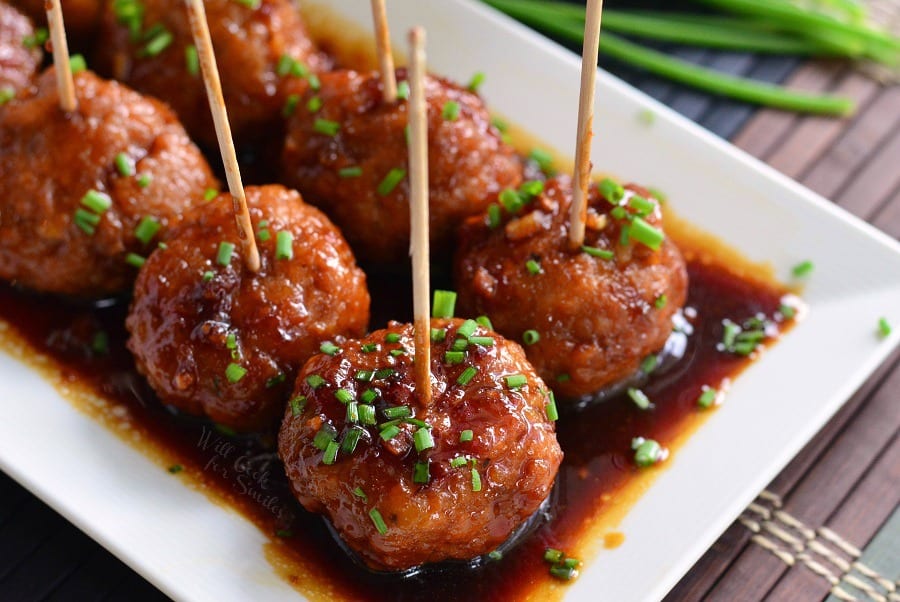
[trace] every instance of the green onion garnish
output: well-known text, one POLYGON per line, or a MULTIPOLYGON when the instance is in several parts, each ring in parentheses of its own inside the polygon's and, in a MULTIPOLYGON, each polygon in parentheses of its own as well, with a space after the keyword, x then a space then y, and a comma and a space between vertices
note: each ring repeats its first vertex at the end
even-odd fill
POLYGON ((280 372, 272 377, 266 380, 265 386, 268 390, 268 388, 272 388, 279 385, 284 383, 287 377, 284 372, 280 372))
POLYGON ((362 489, 361 487, 356 487, 353 491, 353 495, 361 499, 366 502, 368 501, 367 495, 365 493, 362 489))
POLYGON ((343 179, 355 178, 361 176, 363 172, 362 167, 357 166, 343 168, 338 170, 338 176, 343 179))
POLYGON ((473 440, 473 431, 469 429, 465 429, 460 434, 459 440, 462 444, 462 442, 469 442, 473 440))
POLYGON ((369 515, 376 529, 381 535, 385 535, 388 529, 380 513, 377 508, 373 508, 369 511, 369 515))
POLYGON ((320 346, 320 352, 330 356, 334 356, 336 354, 341 351, 341 348, 329 341, 325 341, 320 346))
POLYGON ((42 27, 36 29, 33 34, 28 35, 23 38, 23 46, 28 49, 32 49, 44 45, 49 38, 49 33, 48 28, 42 27))
POLYGON ((461 351, 447 351, 444 355, 444 359, 445 363, 453 365, 462 363, 465 359, 465 352, 461 351))
POLYGON ((351 423, 357 423, 359 420, 359 414, 358 410, 359 406, 358 402, 354 401, 350 401, 350 402, 346 404, 346 408, 345 421, 351 423))
POLYGON ((455 121, 459 118, 460 110, 460 106, 458 102, 450 100, 445 103, 442 109, 442 116, 444 120, 451 121, 455 121))
POLYGON ((542 273, 542 269, 541 264, 537 261, 533 259, 529 259, 525 264, 526 268, 530 274, 535 275, 542 273))
POLYGON ((109 341, 107 333, 104 331, 98 331, 92 339, 91 348, 94 353, 100 355, 106 355, 109 350, 108 340, 109 341))
POLYGON ((641 467, 647 467, 656 464, 661 458, 663 454, 662 448, 656 440, 648 439, 643 440, 637 439, 632 442, 632 446, 635 451, 634 458, 637 465, 641 467))
POLYGON ((172 474, 176 474, 181 472, 184 470, 183 466, 179 464, 174 464, 176 465, 173 465, 168 468, 168 472, 172 474))
POLYGON ((135 268, 141 268, 146 261, 146 257, 130 252, 126 254, 125 262, 135 268))
POLYGON ((122 177, 131 177, 134 173, 134 165, 126 153, 120 152, 115 157, 114 162, 117 170, 122 177))
POLYGON ((537 343, 540 339, 540 334, 535 330, 531 329, 525 331, 522 336, 523 342, 527 345, 533 345, 537 343))
POLYGON ((486 336, 474 336, 469 338, 469 343, 474 345, 488 347, 494 346, 496 340, 492 337, 486 336))
POLYGON ((354 398, 352 393, 345 389, 339 389, 334 392, 335 397, 341 404, 347 404, 353 401, 354 398))
POLYGON ((717 390, 708 386, 704 385, 702 391, 702 392, 697 401, 698 406, 702 408, 707 408, 711 407, 716 399, 717 395, 717 390))
POLYGON ((140 188, 145 188, 149 186, 152 181, 152 176, 148 174, 142 174, 137 177, 136 182, 140 188))
POLYGON ((475 467, 471 467, 471 487, 473 492, 479 492, 482 488, 482 484, 480 475, 478 471, 475 467))
POLYGON ((289 117, 293 116, 296 111, 296 108, 299 103, 300 99, 299 94, 293 93, 285 97, 285 102, 281 112, 284 117, 289 117))
POLYGON ((446 337, 446 331, 443 329, 432 328, 430 332, 430 340, 433 342, 443 342, 446 337))
POLYGON ((519 192, 523 195, 530 198, 536 197, 542 193, 544 189, 544 183, 539 180, 530 180, 522 183, 519 188, 519 192))
POLYGON ((325 451, 329 443, 333 442, 337 436, 337 431, 335 427, 326 423, 321 426, 321 427, 314 437, 313 444, 316 448, 322 451, 325 451))
POLYGON ((652 213, 656 207, 653 202, 639 195, 635 194, 630 198, 628 203, 630 207, 636 211, 639 216, 643 217, 652 213))
POLYGON ((76 209, 73 220, 77 227, 87 234, 92 235, 95 233, 96 227, 99 223, 102 217, 83 209, 76 209))
POLYGON ((210 282, 214 277, 214 273, 211 271, 205 271, 203 274, 202 278, 203 282, 210 282))
POLYGON ((457 337, 451 346, 451 351, 464 351, 467 349, 469 342, 467 338, 461 337, 457 337))
POLYGON ((560 383, 568 382, 571 380, 571 376, 569 374, 565 373, 561 373, 561 374, 556 375, 555 380, 560 383))
POLYGON ((171 45, 174 39, 172 33, 167 30, 163 29, 148 41, 139 56, 149 57, 153 57, 158 55, 171 45))
POLYGON ((387 379, 395 374, 395 370, 391 368, 383 368, 376 371, 374 375, 376 379, 387 379))
POLYGON ((793 319, 796 313, 795 308, 789 305, 781 304, 778 311, 784 319, 788 320, 793 319))
POLYGON ((317 389, 326 383, 324 378, 317 374, 313 374, 306 377, 306 382, 313 390, 317 389))
POLYGON ((217 258, 217 263, 223 266, 227 266, 230 264, 235 247, 234 244, 223 240, 218 247, 217 258))
POLYGON ((624 198, 624 188, 617 182, 609 178, 605 178, 598 183, 598 189, 602 196, 611 204, 617 204, 624 198))
POLYGON ((15 90, 11 87, 7 87, 0 88, 0 106, 5 104, 14 99, 16 94, 15 90))
POLYGON ((98 214, 102 214, 112 206, 112 199, 106 194, 92 189, 85 193, 80 202, 85 207, 98 214))
POLYGON ((654 300, 654 305, 657 309, 661 309, 665 307, 667 303, 667 298, 666 294, 661 294, 654 300))
POLYGON ((397 83, 397 99, 402 100, 408 100, 410 95, 410 86, 408 81, 402 81, 397 83))
POLYGON ((385 342, 388 343, 396 343, 400 342, 401 337, 400 334, 391 332, 393 333, 388 333, 385 338, 385 342))
POLYGON ((340 129, 340 124, 334 121, 318 118, 314 121, 313 130, 318 133, 329 136, 336 136, 340 129))
POLYGON ((374 389, 368 389, 361 394, 360 399, 363 403, 368 404, 373 403, 378 396, 378 392, 374 389))
POLYGON ((792 268, 792 273, 794 277, 801 278, 809 275, 814 269, 814 265, 811 261, 807 260, 800 263, 796 265, 792 268))
POLYGON ((406 418, 412 415, 411 409, 407 406, 391 406, 383 409, 382 412, 384 416, 390 420, 406 418))
POLYGON ((533 148, 529 154, 529 158, 538 164, 539 167, 543 172, 548 173, 552 170, 553 160, 552 154, 545 150, 540 148, 533 148))
POLYGON ((629 397, 639 409, 644 410, 650 409, 653 405, 648 396, 640 389, 630 388, 626 391, 629 397))
POLYGON ((525 204, 525 200, 521 194, 517 190, 511 189, 505 189, 498 195, 498 199, 503 206, 509 213, 514 214, 521 210, 525 204))
POLYGON ((414 443, 417 451, 420 453, 435 446, 433 438, 429 428, 420 428, 415 431, 414 438, 414 443))
POLYGON ((388 441, 400 433, 400 429, 395 424, 391 424, 382 429, 379 433, 379 435, 384 441, 388 441))
POLYGON ((564 553, 560 550, 552 548, 547 548, 545 552, 543 557, 545 562, 552 564, 558 564, 562 562, 565 558, 564 553))
POLYGON ((627 211, 624 207, 620 206, 616 206, 610 211, 610 215, 614 218, 620 220, 625 219, 629 217, 629 215, 627 211))
POLYGON ((377 343, 366 343, 361 346, 361 351, 365 353, 371 353, 379 350, 381 346, 377 343))
POLYGON ((610 250, 602 249, 594 247, 583 245, 581 248, 582 251, 594 257, 606 260, 612 260, 615 256, 614 252, 610 250))
POLYGON ((340 446, 338 442, 333 440, 328 443, 324 452, 322 459, 323 464, 330 465, 334 463, 337 457, 340 446))
POLYGON ((483 315, 475 318, 476 322, 483 327, 489 330, 494 330, 491 322, 488 316, 483 315))
POLYGON ((644 374, 649 374, 653 372, 658 365, 659 359, 657 355, 650 355, 643 359, 641 364, 640 369, 644 374))
POLYGON ((376 191, 379 196, 386 196, 392 192, 396 187, 406 176, 406 170, 401 168, 392 168, 384 177, 377 187, 376 191))
POLYGON ((376 419, 375 408, 370 405, 364 404, 358 407, 358 417, 361 424, 366 425, 376 425, 376 419))
POLYGON ((487 76, 482 72, 476 72, 472 77, 467 85, 467 89, 472 92, 478 92, 478 90, 485 80, 487 76))
POLYGON ((186 46, 184 51, 186 71, 192 76, 196 76, 199 75, 200 68, 198 52, 195 46, 192 44, 186 46))
POLYGON ((228 333, 226 337, 226 349, 233 350, 237 348, 237 336, 233 333, 228 333))
POLYGON ((75 54, 70 56, 70 70, 73 75, 77 74, 87 69, 87 64, 85 58, 80 54, 75 54))
POLYGON ((148 244, 154 237, 161 227, 161 223, 155 218, 151 216, 144 216, 135 229, 134 234, 137 239, 144 245, 148 244))
POLYGON ((307 102, 306 107, 308 112, 312 113, 316 113, 322 108, 323 102, 319 96, 312 96, 307 102))
POLYGON ((490 229, 496 229, 500 225, 501 221, 501 214, 500 207, 497 203, 493 203, 488 206, 487 211, 487 217, 488 225, 490 229))
POLYGON ((308 83, 311 89, 315 91, 319 91, 321 87, 321 83, 319 77, 315 74, 308 74, 306 77, 308 83))
POLYGON ((293 242, 293 236, 291 232, 287 231, 279 231, 276 235, 276 260, 289 260, 293 258, 293 250, 292 246, 293 242))
POLYGON ((478 369, 474 366, 468 366, 459 376, 456 382, 460 385, 464 386, 468 385, 477 373, 478 369))
POLYGON ((219 194, 217 190, 213 188, 208 188, 204 190, 203 198, 206 202, 210 201, 214 199, 219 194))
POLYGON ((635 240, 654 250, 658 251, 665 237, 661 230, 651 225, 640 217, 634 217, 631 223, 629 234, 635 240))
POLYGON ((527 384, 527 377, 522 374, 516 374, 512 375, 509 375, 505 377, 506 384, 511 390, 515 390, 524 386, 527 384))
POLYGON ((428 484, 430 477, 430 467, 428 462, 417 461, 414 466, 413 482, 417 484, 428 484))
POLYGON ((432 317, 437 318, 452 318, 455 311, 455 304, 457 299, 457 295, 454 291, 439 290, 435 290, 433 295, 432 310, 432 317))
POLYGON ((247 374, 247 370, 243 367, 238 364, 230 363, 226 368, 225 373, 227 380, 231 383, 237 383, 247 374))
POLYGON ((557 421, 559 417, 558 410, 556 402, 554 393, 551 391, 549 391, 548 401, 545 405, 545 410, 548 420, 553 422, 557 421))
POLYGON ((477 322, 471 319, 467 319, 457 330, 457 336, 461 337, 465 337, 467 339, 474 334, 478 326, 477 322))
POLYGON ((450 459, 450 466, 453 468, 459 468, 465 465, 469 462, 468 458, 464 456, 461 456, 450 459))
POLYGON ((892 328, 886 317, 881 317, 878 322, 878 330, 880 338, 887 338, 892 333, 892 328))
POLYGON ((305 407, 307 400, 305 396, 299 396, 292 398, 289 402, 292 414, 292 416, 296 416, 300 415, 305 407))
POLYGON ((557 565, 550 568, 549 573, 550 571, 551 576, 564 581, 569 581, 576 577, 578 572, 574 567, 568 567, 564 565, 557 565))
POLYGON ((355 376, 355 379, 361 382, 371 382, 374 377, 374 370, 358 370, 355 376))

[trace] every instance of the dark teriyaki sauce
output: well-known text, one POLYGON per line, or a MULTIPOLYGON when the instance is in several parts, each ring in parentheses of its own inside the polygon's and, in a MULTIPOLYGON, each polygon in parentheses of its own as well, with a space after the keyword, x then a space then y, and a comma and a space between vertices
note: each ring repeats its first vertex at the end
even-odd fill
MULTIPOLYGON (((52 358, 66 381, 76 381, 112 404, 128 408, 132 425, 143 434, 149 448, 175 459, 169 470, 239 510, 273 538, 266 554, 286 578, 314 597, 323 593, 364 600, 505 600, 524 596, 536 586, 551 579, 542 558, 545 547, 576 551, 606 505, 641 470, 634 465, 631 443, 634 437, 654 438, 664 446, 673 444, 699 409, 697 403, 703 385, 716 387, 739 372, 749 359, 716 349, 722 339, 724 318, 738 323, 759 315, 776 316, 785 291, 741 278, 713 264, 690 259, 689 321, 693 329, 680 360, 667 362, 640 385, 655 406, 643 411, 624 393, 577 409, 563 408, 557 431, 565 456, 551 499, 533 518, 528 531, 498 559, 482 558, 471 563, 440 565, 404 575, 381 575, 367 570, 342 548, 322 517, 305 512, 291 496, 281 465, 274 452, 275 434, 252 437, 234 436, 210 423, 177 414, 161 406, 135 368, 125 345, 124 319, 127 312, 127 299, 85 306, 30 294, 0 284, 0 316, 36 351, 52 358)), ((372 328, 380 328, 389 320, 410 318, 408 268, 401 266, 391 272, 368 270, 373 302, 372 328)), ((447 271, 435 266, 435 286, 447 288, 447 271)), ((666 462, 678 461, 676 452, 666 462)))

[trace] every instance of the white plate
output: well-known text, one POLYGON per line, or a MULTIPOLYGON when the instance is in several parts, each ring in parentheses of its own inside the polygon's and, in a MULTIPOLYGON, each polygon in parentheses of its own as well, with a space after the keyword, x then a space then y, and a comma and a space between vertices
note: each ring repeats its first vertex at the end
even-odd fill
MULTIPOLYGON (((812 259, 817 267, 805 292, 811 315, 734 382, 728 400, 670 461, 670 465, 619 526, 627 535, 622 547, 599 554, 568 590, 568 600, 658 600, 900 341, 900 328, 885 342, 875 338, 875 323, 881 315, 900 325, 900 244, 605 73, 600 72, 594 160, 604 171, 664 189, 680 215, 725 239, 753 260, 772 262, 782 277, 799 260, 812 259), (637 115, 648 108, 657 115, 649 128, 637 115)), ((262 554, 265 537, 243 518, 208 501, 67 403, 51 385, 8 355, 0 354, 0 467, 173 598, 194 601, 297 600, 297 593, 276 575, 262 554)), ((465 82, 476 70, 488 73, 483 91, 493 108, 558 149, 573 148, 579 71, 578 57, 475 2, 464 0, 392 0, 388 3, 394 38, 400 46, 410 25, 426 26, 430 69, 465 82)), ((330 6, 368 28, 368 2, 362 0, 331 0, 330 6)))

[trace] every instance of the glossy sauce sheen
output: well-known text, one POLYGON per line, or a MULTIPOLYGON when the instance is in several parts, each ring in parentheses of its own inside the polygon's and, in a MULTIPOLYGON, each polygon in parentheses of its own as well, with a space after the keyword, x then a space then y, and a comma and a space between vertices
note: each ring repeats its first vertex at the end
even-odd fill
MULTIPOLYGON (((267 552, 280 571, 301 591, 314 598, 336 597, 369 600, 438 600, 442 599, 503 600, 519 597, 552 580, 541 557, 546 546, 576 552, 612 498, 640 473, 632 460, 631 439, 637 436, 657 439, 663 446, 672 445, 699 411, 696 402, 703 385, 717 386, 740 371, 749 360, 715 349, 722 336, 722 320, 728 318, 739 323, 760 313, 771 317, 778 309, 784 290, 744 280, 721 268, 689 258, 690 293, 687 305, 697 312, 684 356, 653 375, 641 388, 654 403, 654 410, 641 410, 624 394, 578 411, 562 407, 557 431, 565 456, 550 502, 533 520, 533 530, 499 560, 482 559, 473 565, 439 566, 406 576, 375 574, 350 560, 321 517, 306 513, 292 497, 281 465, 274 453, 274 436, 232 438, 205 422, 178 416, 160 406, 146 383, 138 376, 124 344, 127 301, 103 307, 68 305, 54 298, 36 297, 0 284, 0 315, 36 350, 53 358, 67 381, 76 381, 115 404, 127 407, 133 424, 153 449, 161 449, 184 469, 174 476, 210 491, 244 514, 273 538, 267 552), (98 332, 108 334, 108 352, 99 354, 91 347, 98 332)), ((368 273, 373 299, 373 328, 383 327, 387 320, 409 318, 408 287, 403 271, 390 274, 368 273)), ((678 461, 677 449, 666 462, 678 461)))

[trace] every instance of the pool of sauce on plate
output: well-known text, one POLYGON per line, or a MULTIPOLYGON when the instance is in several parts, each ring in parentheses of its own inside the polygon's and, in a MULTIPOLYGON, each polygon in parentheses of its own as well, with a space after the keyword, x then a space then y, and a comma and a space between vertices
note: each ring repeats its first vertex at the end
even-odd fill
MULTIPOLYGON (((641 388, 655 404, 652 410, 640 410, 625 394, 576 411, 563 409, 557 432, 565 457, 550 503, 534 518, 535 529, 498 560, 484 558, 474 565, 436 566, 408 576, 375 574, 354 561, 334 538, 322 517, 305 512, 291 495, 281 466, 274 453, 274 436, 234 437, 207 422, 176 414, 161 406, 138 373, 125 346, 124 320, 128 300, 80 304, 18 291, 7 285, 0 285, 0 318, 11 326, 3 341, 15 338, 26 343, 31 355, 51 359, 42 363, 68 391, 87 391, 92 402, 76 405, 98 416, 156 458, 160 467, 242 513, 272 538, 265 552, 279 573, 312 599, 339 598, 366 600, 434 600, 449 599, 504 600, 565 588, 551 579, 541 557, 546 547, 556 547, 574 555, 586 552, 585 545, 599 539, 606 549, 621 545, 623 537, 614 530, 596 534, 598 521, 621 506, 627 487, 660 471, 635 467, 630 443, 635 436, 654 438, 673 452, 667 463, 677 461, 677 444, 698 418, 711 413, 698 408, 696 401, 704 384, 716 387, 742 370, 750 360, 717 350, 725 317, 736 322, 761 314, 772 317, 777 311, 785 290, 737 274, 716 264, 709 253, 696 253, 684 242, 690 277, 689 307, 696 311, 684 358, 653 374, 641 388)), ((369 273, 374 310, 372 328, 381 327, 389 319, 409 319, 407 270, 399 268, 391 275, 369 273)), ((446 272, 436 266, 437 286, 446 272)))

